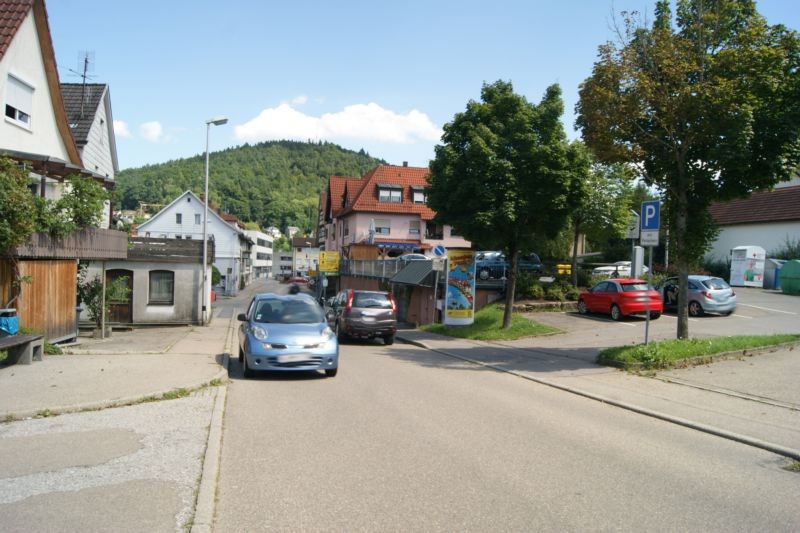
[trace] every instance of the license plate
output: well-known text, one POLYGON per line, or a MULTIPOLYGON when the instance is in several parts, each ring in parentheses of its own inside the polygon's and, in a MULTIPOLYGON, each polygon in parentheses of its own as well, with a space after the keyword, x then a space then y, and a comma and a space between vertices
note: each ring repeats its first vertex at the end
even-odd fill
POLYGON ((310 357, 306 354, 290 354, 288 355, 281 355, 277 357, 277 363, 289 363, 307 361, 310 357))
POLYGON ((373 316, 363 316, 362 318, 364 322, 373 322, 375 321, 375 317, 373 316))

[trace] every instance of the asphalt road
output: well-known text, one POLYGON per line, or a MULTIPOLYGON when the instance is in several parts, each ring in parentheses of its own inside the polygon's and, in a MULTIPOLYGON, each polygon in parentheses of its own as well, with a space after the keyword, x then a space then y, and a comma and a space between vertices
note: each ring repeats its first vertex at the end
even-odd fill
POLYGON ((800 525, 796 504, 800 495, 799 475, 782 469, 789 461, 762 451, 621 410, 406 345, 383 346, 380 342, 363 342, 343 346, 338 377, 331 379, 313 375, 267 376, 244 381, 234 359, 227 401, 215 531, 322 530, 425 530, 742 530, 797 531, 800 525))

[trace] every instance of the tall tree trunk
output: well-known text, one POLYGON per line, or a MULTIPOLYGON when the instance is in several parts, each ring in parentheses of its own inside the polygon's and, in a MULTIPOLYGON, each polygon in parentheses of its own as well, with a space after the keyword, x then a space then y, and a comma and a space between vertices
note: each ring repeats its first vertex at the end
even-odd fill
POLYGON ((509 328, 511 324, 517 277, 519 250, 515 248, 509 249, 510 263, 510 267, 508 271, 508 277, 506 281, 506 302, 504 312, 502 329, 505 329, 509 328))
POLYGON ((571 264, 572 282, 573 286, 577 288, 578 284, 577 263, 578 240, 580 233, 580 224, 576 223, 574 227, 573 242, 572 259, 571 264))
POLYGON ((689 262, 685 244, 687 235, 688 205, 686 188, 681 188, 677 193, 677 197, 678 203, 675 215, 676 262, 679 280, 677 310, 677 339, 687 339, 689 335, 688 308, 688 280, 689 262))

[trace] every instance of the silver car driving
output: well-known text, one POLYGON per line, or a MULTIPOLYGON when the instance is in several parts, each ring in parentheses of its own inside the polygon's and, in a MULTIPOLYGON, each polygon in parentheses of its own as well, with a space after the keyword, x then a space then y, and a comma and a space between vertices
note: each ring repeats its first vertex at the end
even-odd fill
MULTIPOLYGON (((725 315, 729 315, 735 311, 737 306, 737 300, 735 292, 726 281, 718 277, 703 275, 688 275, 688 311, 690 316, 697 317, 709 313, 715 313, 725 315)), ((665 280, 656 288, 661 292, 665 310, 677 308, 678 277, 672 277, 665 280)))

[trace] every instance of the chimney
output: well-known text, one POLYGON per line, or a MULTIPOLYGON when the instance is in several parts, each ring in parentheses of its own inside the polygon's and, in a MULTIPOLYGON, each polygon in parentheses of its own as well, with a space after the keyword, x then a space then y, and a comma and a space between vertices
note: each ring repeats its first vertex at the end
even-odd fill
POLYGON ((408 167, 408 163, 407 161, 403 161, 403 162, 402 166, 404 167, 408 167))

